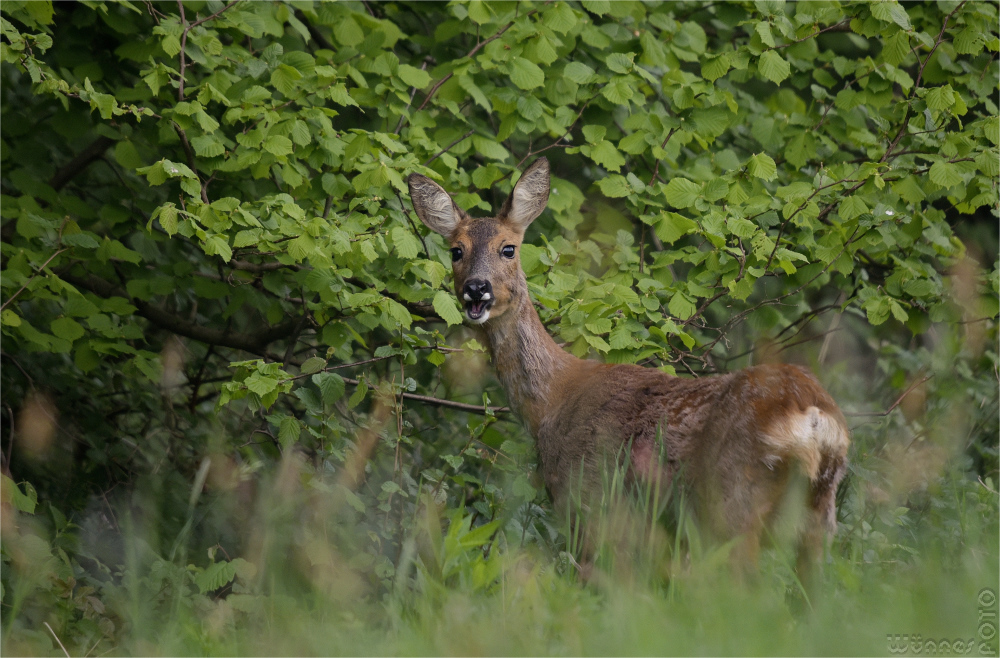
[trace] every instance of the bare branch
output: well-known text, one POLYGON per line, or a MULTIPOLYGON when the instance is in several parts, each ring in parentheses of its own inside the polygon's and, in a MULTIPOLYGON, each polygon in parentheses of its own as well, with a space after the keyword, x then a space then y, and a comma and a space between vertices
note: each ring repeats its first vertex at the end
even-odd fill
POLYGON ((336 51, 337 49, 308 19, 301 9, 296 9, 294 14, 297 19, 304 24, 311 37, 323 48, 327 50, 336 51))
POLYGON ((108 298, 118 296, 129 300, 132 305, 136 306, 136 314, 148 320, 161 328, 181 336, 209 344, 236 349, 263 356, 268 345, 272 342, 286 338, 292 334, 300 321, 300 317, 293 317, 280 324, 268 327, 252 334, 245 334, 222 329, 207 327, 183 320, 176 314, 130 296, 126 291, 94 275, 79 277, 64 273, 59 277, 75 286, 85 289, 101 297, 108 298))
POLYGON ((107 149, 114 144, 114 140, 104 136, 100 136, 96 140, 86 147, 68 163, 58 170, 49 181, 49 185, 57 191, 61 190, 69 181, 95 160, 100 158, 107 149))
POLYGON ((911 392, 934 376, 935 375, 931 374, 924 377, 910 386, 884 412, 864 412, 844 413, 845 416, 852 417, 883 417, 887 416, 898 407, 901 403, 911 392))
POLYGON ((472 129, 459 138, 454 141, 422 164, 426 166, 461 142, 472 135, 476 131, 472 129))
POLYGON ((845 31, 844 28, 848 26, 851 19, 848 17, 838 23, 819 30, 803 38, 784 44, 775 47, 774 50, 779 50, 812 38, 829 31, 845 31))
MULTIPOLYGON (((402 396, 406 399, 412 400, 435 406, 445 407, 482 415, 486 415, 486 408, 494 414, 508 413, 511 410, 507 407, 502 407, 477 405, 464 403, 433 397, 403 392, 402 396)), ((348 384, 355 387, 360 386, 360 381, 349 378, 341 378, 348 384)), ((374 390, 376 387, 372 384, 366 382, 368 388, 374 390)))
POLYGON ((0 312, 4 309, 39 275, 55 257, 69 249, 68 247, 59 250, 52 254, 42 265, 29 279, 23 286, 19 289, 5 302, 0 307, 0 312))
MULTIPOLYGON (((462 58, 464 59, 472 57, 488 44, 501 36, 513 26, 516 21, 511 21, 490 37, 480 42, 462 58)), ((435 84, 428 93, 421 104, 418 108, 419 111, 424 109, 432 97, 436 94, 440 87, 452 77, 454 73, 449 73, 435 84)), ((527 17, 539 12, 539 10, 534 10, 524 15, 527 17)), ((546 5, 553 1, 547 0, 546 5)))

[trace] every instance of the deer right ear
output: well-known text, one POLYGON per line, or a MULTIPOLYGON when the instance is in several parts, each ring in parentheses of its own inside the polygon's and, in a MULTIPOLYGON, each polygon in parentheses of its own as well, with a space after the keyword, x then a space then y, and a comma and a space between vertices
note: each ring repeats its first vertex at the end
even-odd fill
POLYGON ((524 171, 498 215, 523 233, 531 222, 546 208, 550 191, 550 169, 548 161, 545 157, 540 157, 524 171))
POLYGON ((461 212, 455 205, 448 193, 439 185, 427 177, 419 174, 411 174, 408 179, 409 190, 413 206, 420 220, 430 229, 449 239, 461 219, 461 212))

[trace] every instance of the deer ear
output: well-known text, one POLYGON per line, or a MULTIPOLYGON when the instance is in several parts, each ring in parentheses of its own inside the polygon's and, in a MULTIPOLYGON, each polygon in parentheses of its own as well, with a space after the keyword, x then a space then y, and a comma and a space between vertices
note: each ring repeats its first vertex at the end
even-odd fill
POLYGON ((541 157, 525 170, 499 213, 499 217, 510 223, 523 232, 530 224, 546 207, 550 189, 550 170, 548 161, 545 157, 541 157))
POLYGON ((409 192, 413 206, 420 220, 429 228, 447 238, 451 236, 462 217, 462 213, 455 205, 448 193, 439 185, 427 177, 419 174, 411 174, 408 179, 409 192))

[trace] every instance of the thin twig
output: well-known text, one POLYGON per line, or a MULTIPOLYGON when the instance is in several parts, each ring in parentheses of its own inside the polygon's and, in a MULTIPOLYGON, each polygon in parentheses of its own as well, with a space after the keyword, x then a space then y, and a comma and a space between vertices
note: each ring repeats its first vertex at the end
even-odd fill
POLYGON ((851 19, 850 18, 846 18, 838 23, 819 30, 801 39, 774 47, 774 50, 779 50, 801 42, 817 36, 820 34, 837 29, 849 24, 851 19))
POLYGON ((954 10, 946 16, 941 29, 930 52, 921 64, 919 68, 917 77, 912 90, 911 95, 919 88, 923 72, 925 67, 942 41, 946 28, 951 17, 963 7, 967 0, 963 0, 960 4, 956 6, 954 10))
MULTIPOLYGON (((436 406, 451 408, 478 414, 485 415, 487 409, 494 414, 506 413, 511 410, 507 407, 501 407, 477 405, 464 403, 433 397, 403 392, 402 396, 407 399, 413 400, 436 406)), ((358 380, 347 378, 342 378, 346 384, 357 387, 361 384, 358 380)), ((367 387, 373 390, 377 387, 373 384, 366 382, 367 387)))
POLYGON ((423 166, 427 166, 436 159, 464 140, 472 135, 476 130, 471 129, 461 137, 457 139, 423 163, 423 166))
POLYGON ((52 628, 47 622, 42 622, 48 629, 59 645, 66 657, 66 658, 70 658, 70 655, 59 638, 58 637, 52 628))
POLYGON ((239 3, 242 0, 235 0, 228 4, 217 12, 203 19, 201 19, 191 24, 188 28, 189 30, 215 18, 239 3))
POLYGON ((844 413, 845 416, 854 417, 883 417, 887 416, 898 407, 901 403, 913 390, 933 377, 934 375, 930 374, 917 381, 905 390, 903 394, 899 396, 894 403, 883 412, 862 412, 844 413))
POLYGON ((207 206, 209 202, 207 194, 206 183, 202 182, 201 178, 197 172, 195 154, 186 134, 186 133, 176 121, 171 122, 180 139, 186 155, 188 166, 198 179, 202 200, 207 206))
MULTIPOLYGON (((653 174, 647 186, 648 187, 652 186, 659 178, 659 169, 661 160, 657 159, 653 174)), ((659 148, 664 149, 672 136, 679 128, 674 128, 669 131, 659 148)))
POLYGON ((5 302, 0 307, 0 312, 4 309, 39 275, 55 257, 69 249, 68 246, 57 251, 51 256, 46 261, 29 279, 26 283, 5 302))
POLYGON ((190 24, 187 23, 186 18, 185 11, 182 0, 177 0, 180 14, 181 24, 183 27, 179 57, 179 73, 178 102, 184 101, 186 57, 185 51, 188 33, 191 29, 217 17, 237 4, 241 0, 235 0, 227 5, 217 12, 205 18, 190 24))
POLYGON ((178 102, 182 102, 184 98, 186 58, 185 52, 188 30, 184 7, 182 0, 177 0, 181 22, 183 29, 181 40, 179 55, 179 75, 178 98, 178 102))
MULTIPOLYGON (((511 21, 492 36, 480 42, 461 59, 472 57, 488 44, 501 36, 513 26, 516 21, 511 21)), ((449 73, 435 84, 428 93, 419 107, 418 111, 423 110, 442 85, 450 79, 455 73, 449 73)), ((534 10, 525 15, 525 17, 538 13, 539 10, 534 10)), ((547 0, 546 5, 554 0, 547 0)))
MULTIPOLYGON (((406 120, 405 112, 411 107, 413 100, 418 89, 414 86, 411 90, 410 96, 406 106, 401 114, 398 122, 395 128, 394 133, 398 135, 406 120)), ((426 57, 421 65, 420 70, 426 70, 429 62, 426 57)))

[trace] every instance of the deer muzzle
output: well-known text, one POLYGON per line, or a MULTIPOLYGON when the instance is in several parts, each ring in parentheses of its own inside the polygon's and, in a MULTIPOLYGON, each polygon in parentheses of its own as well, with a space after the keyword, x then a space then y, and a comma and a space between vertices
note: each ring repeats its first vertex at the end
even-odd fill
POLYGON ((463 287, 463 299, 466 317, 473 323, 480 324, 488 320, 490 308, 494 305, 495 298, 490 282, 482 279, 469 279, 463 287))

